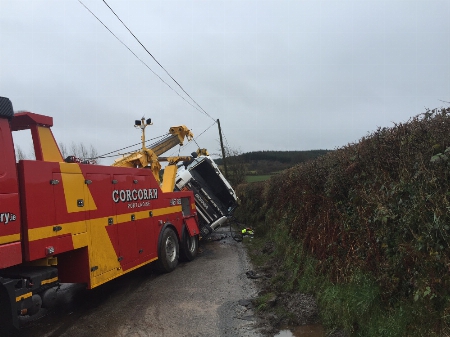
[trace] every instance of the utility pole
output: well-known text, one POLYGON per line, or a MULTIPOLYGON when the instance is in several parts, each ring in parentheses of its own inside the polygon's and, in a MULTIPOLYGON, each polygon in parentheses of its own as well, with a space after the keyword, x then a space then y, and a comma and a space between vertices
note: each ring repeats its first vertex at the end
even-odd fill
POLYGON ((222 154, 223 162, 225 173, 225 178, 228 179, 228 172, 226 163, 226 159, 224 146, 223 144, 222 133, 219 119, 217 119, 218 128, 219 130, 220 142, 222 154))

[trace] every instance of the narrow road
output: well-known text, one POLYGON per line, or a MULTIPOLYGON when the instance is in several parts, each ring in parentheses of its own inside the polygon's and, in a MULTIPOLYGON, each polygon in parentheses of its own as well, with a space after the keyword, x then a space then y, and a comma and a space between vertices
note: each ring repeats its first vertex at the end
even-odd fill
POLYGON ((251 309, 244 307, 245 299, 254 298, 256 291, 254 283, 245 276, 246 271, 251 269, 244 250, 241 243, 236 242, 227 234, 227 229, 223 229, 223 233, 219 232, 214 237, 223 239, 217 241, 203 242, 200 247, 201 251, 198 257, 192 262, 180 263, 176 270, 168 274, 159 274, 150 267, 144 267, 98 288, 89 291, 78 285, 64 285, 61 289, 58 306, 38 320, 27 322, 21 333, 23 337, 40 336, 46 337, 55 336, 73 337, 152 336, 241 336, 245 337, 260 336, 254 327, 255 317, 251 309))

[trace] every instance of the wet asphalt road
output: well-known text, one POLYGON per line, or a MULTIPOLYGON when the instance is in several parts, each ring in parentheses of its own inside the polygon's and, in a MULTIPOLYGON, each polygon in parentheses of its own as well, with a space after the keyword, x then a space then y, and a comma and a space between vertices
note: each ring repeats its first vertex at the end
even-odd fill
POLYGON ((64 285, 61 289, 56 309, 46 312, 40 319, 30 322, 26 321, 21 333, 23 337, 52 336, 76 337, 149 336, 260 336, 254 327, 256 317, 251 310, 242 305, 247 299, 255 297, 256 289, 252 281, 246 277, 246 271, 251 269, 244 250, 241 243, 235 242, 224 227, 223 234, 217 233, 215 238, 224 237, 217 241, 203 242, 200 247, 201 252, 193 262, 180 263, 176 270, 168 274, 157 273, 151 266, 144 267, 131 273, 92 290, 86 290, 80 285, 64 285))

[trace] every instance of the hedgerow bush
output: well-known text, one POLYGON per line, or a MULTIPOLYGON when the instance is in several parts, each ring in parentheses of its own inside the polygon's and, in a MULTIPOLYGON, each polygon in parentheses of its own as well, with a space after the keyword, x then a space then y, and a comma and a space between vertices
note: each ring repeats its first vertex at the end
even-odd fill
POLYGON ((288 231, 291 238, 302 247, 305 254, 317 260, 316 273, 326 275, 331 283, 336 285, 351 283, 357 273, 363 273, 375 281, 380 302, 388 311, 407 303, 422 310, 412 310, 411 315, 417 315, 402 334, 414 336, 414 324, 433 333, 441 333, 447 325, 450 312, 450 246, 450 107, 430 111, 389 128, 380 128, 364 137, 357 143, 347 145, 315 160, 304 163, 282 172, 264 183, 241 185, 237 190, 242 202, 238 214, 245 221, 257 225, 257 231, 268 232, 276 230, 282 219, 289 219, 288 231))

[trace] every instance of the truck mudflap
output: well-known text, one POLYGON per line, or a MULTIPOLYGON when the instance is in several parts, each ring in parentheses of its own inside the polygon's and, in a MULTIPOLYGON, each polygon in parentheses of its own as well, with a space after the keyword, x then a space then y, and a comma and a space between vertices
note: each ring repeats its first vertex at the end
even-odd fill
POLYGON ((191 216, 189 217, 185 217, 184 220, 185 224, 189 234, 189 236, 193 236, 201 234, 200 233, 200 231, 195 216, 191 216))

